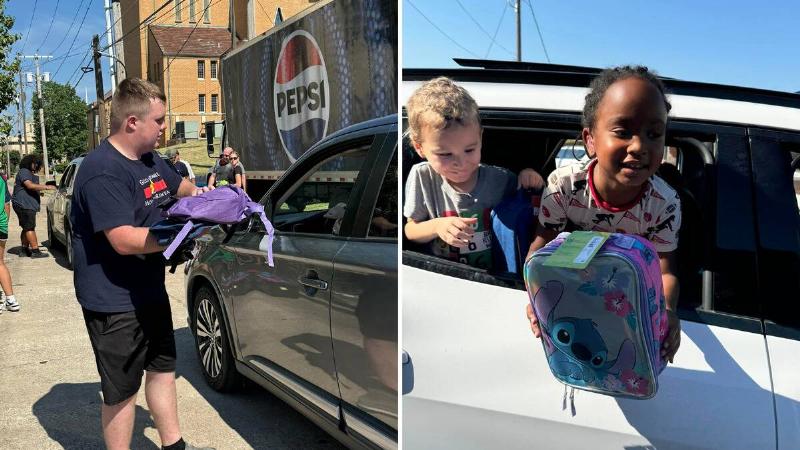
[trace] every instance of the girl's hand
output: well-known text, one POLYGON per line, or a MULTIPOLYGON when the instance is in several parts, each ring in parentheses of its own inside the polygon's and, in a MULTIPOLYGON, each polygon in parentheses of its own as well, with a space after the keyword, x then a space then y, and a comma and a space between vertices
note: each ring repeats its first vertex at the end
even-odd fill
POLYGON ((542 189, 544 186, 544 181, 540 174, 534 170, 529 168, 527 168, 522 170, 519 174, 518 179, 518 187, 521 187, 525 189, 542 189))
POLYGON ((538 324, 538 320, 533 311, 532 306, 529 302, 526 306, 526 314, 530 323, 531 330, 536 338, 541 338, 541 331, 538 324))
POLYGON ((668 324, 669 330, 666 338, 662 346, 661 355, 664 359, 671 363, 673 363, 674 356, 680 346, 681 336, 681 331, 680 320, 676 313, 671 310, 667 310, 668 324))
POLYGON ((473 224, 477 223, 478 218, 444 217, 436 219, 438 224, 435 229, 436 233, 443 241, 452 246, 459 248, 466 248, 468 245, 474 233, 473 224))

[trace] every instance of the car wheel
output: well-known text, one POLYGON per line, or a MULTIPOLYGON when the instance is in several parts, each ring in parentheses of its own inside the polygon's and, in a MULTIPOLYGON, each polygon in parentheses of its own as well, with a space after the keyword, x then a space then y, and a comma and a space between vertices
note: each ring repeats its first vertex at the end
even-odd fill
POLYGON ((66 230, 65 234, 66 244, 65 242, 67 262, 68 268, 73 269, 73 256, 74 258, 72 243, 72 237, 71 230, 66 230))
POLYGON ((241 378, 236 370, 232 350, 228 339, 227 328, 221 310, 219 302, 214 292, 209 287, 205 286, 199 289, 194 298, 193 328, 195 332, 195 346, 204 377, 209 385, 214 389, 221 392, 231 391, 241 384, 241 378))

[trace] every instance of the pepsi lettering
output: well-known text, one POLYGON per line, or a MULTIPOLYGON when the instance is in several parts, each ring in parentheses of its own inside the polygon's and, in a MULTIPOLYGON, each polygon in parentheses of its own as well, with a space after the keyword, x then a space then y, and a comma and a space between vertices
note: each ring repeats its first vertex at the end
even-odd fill
POLYGON ((316 111, 321 107, 326 108, 325 81, 323 80, 318 82, 314 81, 305 86, 299 86, 276 94, 276 98, 278 107, 278 117, 283 117, 284 111, 289 116, 296 114, 301 114, 306 107, 309 111, 316 111))

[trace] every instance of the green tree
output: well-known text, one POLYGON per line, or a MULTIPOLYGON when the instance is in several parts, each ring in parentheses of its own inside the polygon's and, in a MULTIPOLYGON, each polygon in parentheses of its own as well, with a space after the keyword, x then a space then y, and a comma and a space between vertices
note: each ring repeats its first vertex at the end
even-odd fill
MULTIPOLYGON (((64 160, 70 160, 85 151, 88 136, 87 125, 87 107, 71 86, 51 81, 42 83, 42 98, 45 120, 48 154, 48 160, 52 163, 64 160)), ((34 111, 34 127, 36 151, 42 153, 41 130, 38 112, 40 101, 35 95, 32 102, 34 111)))
POLYGON ((4 111, 15 98, 17 86, 16 77, 19 70, 20 62, 19 58, 9 58, 12 45, 20 39, 20 35, 9 32, 14 24, 14 18, 5 14, 5 4, 6 0, 0 0, 0 111, 4 111))
MULTIPOLYGON (((12 118, 6 115, 0 115, 0 149, 8 150, 4 147, 13 141, 11 134, 13 129, 12 118)), ((16 168, 20 160, 20 156, 18 151, 10 151, 9 157, 10 161, 10 168, 16 168)), ((0 155, 0 167, 4 168, 7 174, 13 173, 6 165, 7 160, 4 150, 0 155)))

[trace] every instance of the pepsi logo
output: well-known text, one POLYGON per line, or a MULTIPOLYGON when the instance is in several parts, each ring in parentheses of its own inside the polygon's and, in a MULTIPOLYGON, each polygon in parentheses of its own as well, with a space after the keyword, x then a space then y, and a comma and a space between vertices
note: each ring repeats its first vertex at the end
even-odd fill
POLYGON ((292 33, 284 39, 275 72, 274 89, 274 107, 275 119, 281 142, 290 161, 293 162, 312 145, 326 136, 330 107, 330 88, 324 58, 317 43, 311 34, 301 29, 292 33))

